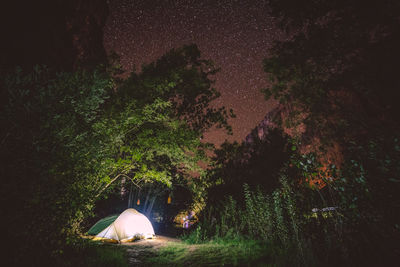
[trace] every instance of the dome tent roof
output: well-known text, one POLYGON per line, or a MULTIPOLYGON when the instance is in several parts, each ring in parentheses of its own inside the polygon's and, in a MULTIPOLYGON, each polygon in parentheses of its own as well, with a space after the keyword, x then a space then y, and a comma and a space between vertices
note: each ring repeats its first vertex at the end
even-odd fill
POLYGON ((142 214, 134 209, 131 208, 126 210, 118 216, 118 218, 106 228, 104 230, 97 234, 94 240, 103 240, 117 243, 120 242, 128 242, 138 238, 151 238, 155 235, 154 230, 151 223, 146 216, 142 214))

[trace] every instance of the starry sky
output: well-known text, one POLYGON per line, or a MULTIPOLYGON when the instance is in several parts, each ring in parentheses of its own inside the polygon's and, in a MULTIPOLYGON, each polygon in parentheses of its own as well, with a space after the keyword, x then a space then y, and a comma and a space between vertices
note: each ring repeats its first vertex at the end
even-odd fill
POLYGON ((274 41, 284 38, 284 34, 276 28, 276 19, 268 15, 268 7, 265 0, 131 0, 109 0, 110 13, 104 31, 104 46, 108 52, 114 51, 120 55, 122 66, 129 71, 134 69, 139 70, 142 64, 154 61, 170 49, 193 43, 197 44, 202 54, 203 58, 212 60, 221 70, 215 77, 215 86, 221 93, 221 97, 212 104, 218 106, 223 106, 233 109, 237 117, 228 121, 233 127, 234 136, 228 136, 224 131, 213 129, 204 135, 206 141, 212 142, 218 145, 226 139, 230 141, 242 141, 245 137, 264 117, 274 106, 274 102, 265 100, 259 89, 267 87, 267 77, 262 68, 262 61, 268 54, 268 50, 274 41))

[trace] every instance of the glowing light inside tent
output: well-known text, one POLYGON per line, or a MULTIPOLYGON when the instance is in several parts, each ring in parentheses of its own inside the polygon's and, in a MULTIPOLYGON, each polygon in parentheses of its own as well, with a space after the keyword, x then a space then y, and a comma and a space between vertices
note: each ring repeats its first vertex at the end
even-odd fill
POLYGON ((110 225, 95 237, 102 239, 115 240, 119 242, 127 242, 137 238, 151 238, 155 235, 154 230, 151 223, 146 216, 140 213, 134 209, 127 209, 110 225))

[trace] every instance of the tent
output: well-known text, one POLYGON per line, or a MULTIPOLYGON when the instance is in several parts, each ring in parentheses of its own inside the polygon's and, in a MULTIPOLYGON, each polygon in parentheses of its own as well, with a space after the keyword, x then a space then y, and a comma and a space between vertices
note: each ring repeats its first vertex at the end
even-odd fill
POLYGON ((120 214, 115 214, 117 215, 112 215, 101 219, 97 222, 88 230, 87 234, 92 236, 96 236, 98 234, 106 228, 116 220, 120 214))
POLYGON ((146 216, 140 213, 134 209, 131 208, 126 210, 117 217, 114 221, 109 217, 101 220, 92 227, 89 231, 89 233, 95 231, 91 229, 97 229, 101 226, 105 226, 105 222, 107 221, 111 223, 103 230, 97 234, 93 240, 101 240, 115 243, 132 241, 136 239, 145 238, 151 238, 155 235, 154 230, 151 223, 146 216))

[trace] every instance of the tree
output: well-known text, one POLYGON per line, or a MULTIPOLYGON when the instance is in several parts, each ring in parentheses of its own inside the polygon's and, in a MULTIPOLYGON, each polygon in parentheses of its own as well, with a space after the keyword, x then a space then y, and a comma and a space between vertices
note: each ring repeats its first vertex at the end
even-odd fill
POLYGON ((289 159, 291 152, 288 148, 288 138, 280 129, 269 129, 265 138, 260 139, 255 131, 252 132, 253 138, 253 142, 249 143, 244 142, 240 144, 224 142, 220 148, 215 150, 212 167, 207 174, 207 176, 210 186, 208 190, 209 203, 215 203, 222 200, 228 195, 234 196, 232 198, 243 200, 243 183, 253 187, 257 187, 264 192, 270 193, 279 186, 279 173, 289 159))
POLYGON ((5 97, 4 104, 0 107, 1 141, 0 153, 2 162, 1 174, 4 181, 1 189, 2 203, 9 203, 2 211, 3 218, 8 218, 10 224, 6 239, 19 250, 10 259, 23 260, 16 255, 27 254, 30 261, 41 260, 39 250, 57 252, 66 242, 75 242, 75 236, 80 230, 80 223, 90 215, 96 200, 108 194, 121 178, 136 184, 143 183, 162 183, 170 187, 175 177, 186 177, 191 170, 201 170, 197 165, 198 161, 205 158, 205 150, 210 146, 199 141, 203 131, 215 125, 231 130, 227 123, 228 112, 223 108, 211 108, 208 103, 220 95, 211 86, 212 82, 208 77, 216 72, 210 61, 200 60, 200 51, 194 45, 171 51, 155 63, 144 66, 141 74, 134 73, 119 85, 105 70, 78 70, 72 73, 55 73, 44 67, 36 67, 29 72, 20 69, 2 76, 1 84, 5 97), (22 247, 12 243, 22 239, 27 240, 22 247))
POLYGON ((2 217, 9 220, 9 230, 5 237, 11 248, 19 248, 9 254, 9 260, 18 260, 12 264, 21 263, 21 252, 34 262, 41 259, 35 255, 48 249, 54 252, 55 248, 65 243, 65 238, 79 229, 79 224, 92 208, 93 187, 98 185, 98 159, 104 157, 102 142, 92 130, 94 123, 99 120, 102 114, 101 107, 109 96, 114 82, 106 74, 98 71, 79 71, 72 73, 61 73, 55 74, 45 67, 36 67, 29 72, 17 68, 14 72, 2 76, 1 85, 5 94, 5 104, 1 106, 1 146, 0 151, 1 159, 4 164, 1 169, 3 181, 1 192, 3 206, 2 217), (25 240, 24 245, 17 245, 18 240, 25 240))
MULTIPOLYGON (((337 242, 343 242, 342 247, 346 249, 347 259, 371 264, 372 257, 365 261, 364 254, 375 255, 375 253, 386 253, 388 262, 399 256, 395 248, 400 236, 398 229, 400 218, 392 214, 399 214, 399 197, 395 192, 399 191, 399 184, 391 179, 399 180, 399 164, 400 156, 398 147, 399 133, 399 106, 397 102, 400 88, 398 62, 400 58, 399 49, 399 18, 400 4, 396 1, 311 1, 270 0, 271 11, 274 16, 281 18, 281 26, 290 36, 289 40, 276 43, 272 50, 272 55, 264 61, 264 68, 271 80, 271 86, 264 90, 267 98, 273 97, 279 101, 283 111, 280 117, 283 128, 292 128, 302 124, 306 128, 297 138, 299 158, 307 159, 306 150, 309 145, 315 146, 315 151, 319 153, 313 160, 294 160, 293 164, 303 170, 312 165, 318 166, 322 158, 337 147, 334 158, 341 164, 332 161, 324 166, 328 174, 323 178, 333 178, 333 183, 328 183, 326 190, 334 197, 343 217, 338 220, 344 232, 338 231, 337 242), (383 249, 374 244, 385 244, 383 249)), ((303 179, 317 170, 314 168, 311 172, 305 171, 303 179)), ((310 195, 304 195, 304 200, 311 200, 310 195)))
POLYGON ((400 6, 397 1, 346 1, 317 1, 307 2, 286 0, 282 1, 270 0, 272 13, 281 18, 281 25, 291 37, 288 41, 277 42, 272 51, 272 56, 264 60, 264 67, 273 84, 265 90, 267 99, 272 96, 281 102, 293 105, 291 116, 295 116, 300 110, 308 115, 304 122, 310 126, 306 129, 312 135, 343 136, 345 131, 354 134, 354 132, 370 131, 378 125, 391 128, 399 126, 398 115, 400 110, 396 100, 399 95, 399 87, 397 62, 400 57, 398 36, 399 32, 398 23, 400 6))
POLYGON ((171 51, 154 63, 144 66, 139 74, 134 73, 120 86, 112 103, 109 102, 108 117, 97 126, 102 129, 107 128, 105 135, 112 139, 112 143, 117 144, 118 161, 109 162, 103 164, 113 166, 112 171, 105 179, 110 184, 119 174, 137 181, 148 182, 155 180, 163 182, 170 186, 171 178, 177 175, 186 175, 190 172, 200 172, 204 171, 197 165, 200 160, 206 161, 205 152, 210 146, 199 141, 205 131, 214 125, 225 128, 230 133, 232 128, 227 124, 227 118, 233 114, 231 110, 229 115, 224 107, 214 108, 209 106, 210 102, 220 96, 215 88, 211 87, 213 82, 209 77, 217 72, 211 61, 201 60, 199 49, 194 45, 171 51))

